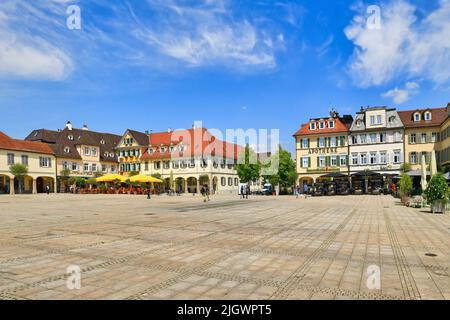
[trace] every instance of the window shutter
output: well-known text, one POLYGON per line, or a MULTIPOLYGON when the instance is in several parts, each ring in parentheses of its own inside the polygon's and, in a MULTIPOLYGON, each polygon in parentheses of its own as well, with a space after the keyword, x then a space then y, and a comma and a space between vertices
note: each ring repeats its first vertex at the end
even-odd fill
POLYGON ((317 159, 317 168, 321 167, 320 166, 320 157, 315 158, 317 159))
POLYGON ((308 137, 307 141, 307 145, 309 149, 310 147, 310 140, 308 137))
POLYGON ((331 164, 331 158, 332 157, 328 156, 326 158, 326 165, 328 168, 331 164))
POLYGON ((304 168, 303 163, 303 159, 305 158, 300 158, 300 167, 303 168, 304 168))
POLYGON ((340 165, 340 156, 337 156, 336 159, 337 159, 336 162, 336 166, 339 167, 340 165))
POLYGON ((308 168, 312 167, 311 166, 311 159, 312 158, 308 157, 308 168))

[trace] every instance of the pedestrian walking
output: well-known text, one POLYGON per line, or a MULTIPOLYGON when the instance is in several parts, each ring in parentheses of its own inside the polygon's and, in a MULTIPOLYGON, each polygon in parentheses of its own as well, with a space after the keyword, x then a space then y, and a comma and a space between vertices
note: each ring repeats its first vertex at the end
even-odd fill
POLYGON ((210 190, 208 185, 205 185, 205 195, 208 202, 210 201, 210 190))
POLYGON ((250 193, 250 187, 248 184, 246 187, 246 198, 247 200, 250 193))
POLYGON ((151 199, 151 190, 149 187, 147 190, 147 199, 151 199))
POLYGON ((242 199, 246 198, 245 197, 245 193, 244 195, 245 189, 244 191, 244 187, 242 184, 240 192, 241 198, 242 199))
POLYGON ((207 202, 206 192, 207 192, 204 184, 201 189, 201 194, 203 198, 203 202, 207 202))
POLYGON ((48 184, 46 187, 46 192, 48 196, 50 192, 50 187, 48 184))
POLYGON ((305 183, 303 187, 303 189, 305 197, 308 195, 309 189, 307 184, 305 183))

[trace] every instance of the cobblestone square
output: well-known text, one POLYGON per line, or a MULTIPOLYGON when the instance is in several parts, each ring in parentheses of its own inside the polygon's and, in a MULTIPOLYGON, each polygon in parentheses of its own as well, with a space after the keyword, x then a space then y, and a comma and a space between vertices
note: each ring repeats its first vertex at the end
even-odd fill
POLYGON ((245 200, 229 196, 215 196, 210 203, 203 203, 198 196, 158 197, 148 200, 143 196, 111 195, 53 195, 0 196, 0 299, 363 299, 450 299, 450 215, 433 215, 426 209, 406 208, 390 196, 358 196, 297 199, 293 197, 255 197, 245 200), (81 290, 67 289, 67 267, 75 265, 81 269, 81 290), (373 267, 380 269, 381 289, 368 288, 367 281, 373 267))

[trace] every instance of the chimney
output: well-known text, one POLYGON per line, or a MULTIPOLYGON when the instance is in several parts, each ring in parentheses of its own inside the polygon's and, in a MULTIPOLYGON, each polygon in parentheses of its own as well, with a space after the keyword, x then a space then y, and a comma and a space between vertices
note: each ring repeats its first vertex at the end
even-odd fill
POLYGON ((89 131, 89 129, 87 125, 85 124, 84 123, 82 130, 87 131, 89 131))
POLYGON ((150 130, 150 132, 147 130, 146 132, 149 138, 149 146, 151 146, 152 145, 151 140, 151 136, 153 132, 153 130, 150 130))
POLYGON ((73 127, 70 121, 67 121, 66 126, 66 127, 68 130, 72 130, 73 128, 73 127))

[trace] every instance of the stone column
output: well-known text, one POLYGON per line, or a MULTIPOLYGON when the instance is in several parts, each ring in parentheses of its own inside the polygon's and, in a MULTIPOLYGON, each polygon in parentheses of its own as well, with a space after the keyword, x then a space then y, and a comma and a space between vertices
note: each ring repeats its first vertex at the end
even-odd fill
POLYGON ((55 178, 54 183, 54 187, 53 192, 56 193, 57 193, 57 181, 55 178))
POLYGON ((184 188, 184 192, 187 193, 188 193, 188 183, 187 179, 184 179, 184 185, 185 183, 184 188))
POLYGON ((10 195, 14 195, 15 193, 14 182, 14 178, 10 178, 9 181, 9 187, 10 195))
POLYGON ((37 180, 35 179, 33 179, 32 186, 32 192, 33 194, 37 194, 37 180))
POLYGON ((198 177, 197 179, 197 194, 200 193, 200 189, 201 189, 200 185, 200 181, 198 177))

